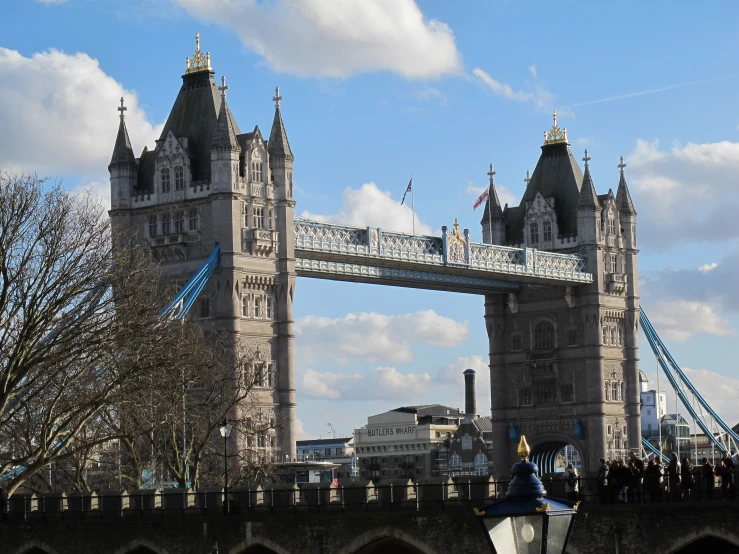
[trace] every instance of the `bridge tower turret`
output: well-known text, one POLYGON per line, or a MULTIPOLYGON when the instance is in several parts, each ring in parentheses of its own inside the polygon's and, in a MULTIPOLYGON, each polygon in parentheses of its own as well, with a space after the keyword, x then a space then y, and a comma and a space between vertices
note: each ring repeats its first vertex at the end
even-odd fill
POLYGON ((488 197, 485 203, 485 207, 481 221, 484 243, 499 245, 505 244, 505 225, 501 206, 494 183, 494 175, 493 164, 490 164, 488 173, 489 181, 488 197))
POLYGON ((120 114, 120 122, 111 160, 108 169, 110 174, 111 192, 111 205, 112 209, 126 208, 130 206, 132 194, 136 184, 138 165, 132 147, 125 122, 125 112, 128 108, 124 106, 124 99, 121 97, 119 110, 120 114))

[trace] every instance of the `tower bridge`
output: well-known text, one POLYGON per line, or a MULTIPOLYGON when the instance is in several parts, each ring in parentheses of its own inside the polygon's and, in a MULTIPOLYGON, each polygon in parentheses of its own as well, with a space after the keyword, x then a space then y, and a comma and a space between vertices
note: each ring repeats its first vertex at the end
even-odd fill
POLYGON ((217 87, 210 54, 201 52, 198 34, 194 56, 188 57, 182 84, 156 146, 136 156, 126 128, 123 98, 120 107, 120 122, 110 165, 111 219, 114 229, 132 232, 175 281, 191 280, 168 310, 184 298, 207 328, 231 332, 270 376, 256 394, 263 418, 279 422, 276 441, 265 441, 264 454, 295 458, 295 401, 294 308, 297 276, 475 294, 484 296, 484 320, 489 341, 494 464, 497 477, 507 475, 521 433, 526 435, 542 471, 550 471, 557 451, 570 444, 580 452, 585 474, 596 471, 600 457, 621 457, 642 447, 637 332, 641 316, 650 345, 692 416, 711 419, 700 428, 734 453, 739 439, 690 384, 640 309, 636 213, 626 180, 623 157, 607 193, 597 194, 590 170, 591 158, 585 150, 582 171, 556 118, 546 133, 533 174, 527 173, 526 190, 518 206, 500 205, 492 168, 482 222, 482 242, 471 241, 469 231, 457 224, 442 227, 440 236, 424 236, 377 228, 323 223, 296 218, 293 191, 293 155, 282 114, 282 97, 276 88, 274 119, 267 139, 258 127, 243 133, 228 105, 225 76, 217 87), (689 406, 691 394, 701 413, 689 406))

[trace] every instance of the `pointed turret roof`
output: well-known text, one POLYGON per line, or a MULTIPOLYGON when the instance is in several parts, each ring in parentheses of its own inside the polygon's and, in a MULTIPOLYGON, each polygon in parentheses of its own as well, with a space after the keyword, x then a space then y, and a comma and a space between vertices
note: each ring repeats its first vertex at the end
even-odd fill
POLYGON ((626 165, 624 162, 623 156, 621 156, 619 165, 620 173, 620 178, 616 198, 617 204, 620 212, 623 213, 636 215, 632 200, 626 183, 624 171, 626 165))
POLYGON ((503 211, 494 183, 494 178, 495 172, 491 163, 488 174, 489 180, 488 198, 486 200, 481 224, 484 224, 492 219, 499 219, 503 217, 503 211))
POLYGON ((131 164, 135 165, 136 161, 125 123, 125 119, 124 112, 128 109, 123 105, 125 100, 121 97, 121 106, 117 109, 120 113, 120 122, 113 153, 110 164, 131 164))
POLYGON ((585 209, 600 209, 600 203, 593 184, 589 168, 589 158, 587 148, 583 160, 585 163, 584 169, 585 168, 580 191, 578 203, 578 210, 585 209))
POLYGON ((228 107, 225 93, 228 88, 225 83, 225 75, 222 78, 222 85, 219 89, 221 93, 221 103, 211 146, 211 150, 219 150, 234 151, 241 149, 236 136, 240 133, 228 107))
POLYGON ((293 158, 281 114, 280 105, 282 98, 279 93, 279 87, 276 87, 274 99, 276 107, 274 119, 268 143, 268 152, 273 155, 283 156, 287 158, 293 158))

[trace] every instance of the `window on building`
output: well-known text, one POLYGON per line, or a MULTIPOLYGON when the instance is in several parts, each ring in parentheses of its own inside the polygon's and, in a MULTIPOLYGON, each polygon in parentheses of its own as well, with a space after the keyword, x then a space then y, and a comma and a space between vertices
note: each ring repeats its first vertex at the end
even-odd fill
POLYGON ((651 409, 647 409, 647 415, 649 416, 653 415, 651 413, 651 409))
POLYGON ((576 346, 578 341, 577 340, 577 329, 574 327, 572 327, 567 330, 567 342, 568 346, 576 346))
POLYGON ((511 350, 515 352, 521 351, 522 349, 522 334, 520 333, 514 333, 511 338, 511 350))
POLYGON ((625 395, 625 382, 622 381, 620 384, 620 399, 621 401, 625 401, 626 396, 625 395))
POLYGON ((252 170, 252 180, 258 182, 263 182, 263 162, 252 162, 251 166, 252 170))
POLYGON ((558 393, 557 388, 557 377, 547 377, 545 378, 540 378, 534 381, 534 403, 538 405, 541 404, 549 404, 557 402, 558 393))
POLYGON ((248 294, 244 294, 243 296, 242 294, 241 311, 241 315, 244 317, 249 317, 250 295, 248 294))
POLYGON ((537 323, 534 329, 534 350, 548 350, 554 348, 554 325, 549 320, 544 320, 537 323))
POLYGON ((534 222, 530 223, 530 238, 531 244, 538 244, 539 240, 539 227, 537 222, 534 222))
POLYGON ((648 427, 647 431, 651 433, 652 429, 652 424, 650 423, 646 426, 648 427))
POLYGON ((456 454, 452 454, 449 458, 449 464, 450 468, 461 468, 462 464, 462 460, 460 455, 456 454))
POLYGON ((211 313, 210 298, 200 298, 200 318, 206 318, 210 317, 211 313))
POLYGON ((182 166, 176 166, 175 169, 175 191, 182 191, 184 188, 184 170, 182 166))
POLYGON ((178 233, 182 233, 184 230, 184 212, 182 211, 178 211, 175 215, 175 232, 178 233))
POLYGON ((616 328, 617 332, 617 341, 618 345, 623 346, 624 344, 624 340, 620 325, 616 328))
POLYGON ((199 211, 196 209, 191 209, 189 212, 189 230, 192 231, 197 230, 199 225, 199 211))
POLYGON ((616 273, 617 271, 617 256, 614 254, 610 254, 609 267, 610 273, 616 273))
POLYGON ((161 188, 162 193, 170 193, 170 168, 161 168, 160 172, 161 188))
POLYGON ((162 233, 166 235, 170 233, 170 223, 171 217, 170 219, 170 214, 166 213, 162 215, 162 233))
POLYGON ((532 405, 533 401, 532 386, 524 386, 520 388, 520 402, 522 406, 527 406, 532 405))
POLYGON ((543 241, 546 242, 551 242, 552 238, 552 225, 550 221, 545 221, 543 224, 543 241))
POLYGON ((249 226, 248 221, 248 213, 247 204, 244 202, 242 202, 242 214, 243 224, 244 228, 249 226))
POLYGON ((607 433, 608 435, 612 435, 612 427, 609 423, 609 425, 607 425, 607 433))
POLYGON ((609 217, 608 220, 608 234, 611 235, 615 235, 616 233, 615 218, 613 217, 609 217))
POLYGON ((484 465, 482 466, 487 466, 488 462, 488 459, 485 453, 480 452, 475 456, 474 463, 477 466, 484 465))
POLYGON ((623 436, 627 436, 627 427, 624 425, 622 429, 622 432, 623 436))
POLYGON ((618 340, 616 327, 611 327, 610 330, 611 341, 609 342, 613 345, 617 345, 618 344, 618 340))
POLYGON ((602 328, 602 343, 607 346, 609 336, 608 327, 604 325, 602 328))
POLYGON ((274 212, 272 208, 271 207, 268 211, 268 229, 272 230, 276 229, 276 223, 274 217, 274 212))
POLYGON ((613 401, 617 401, 620 399, 619 396, 620 386, 619 388, 619 383, 615 381, 613 381, 611 385, 612 386, 611 397, 613 401))
POLYGON ((263 228, 264 220, 264 211, 263 207, 254 206, 253 211, 254 209, 253 220, 253 228, 263 228))
POLYGON ((607 381, 605 383, 605 399, 606 401, 610 401, 611 399, 610 390, 611 392, 610 383, 611 382, 607 381))
POLYGON ((263 297, 260 295, 254 295, 254 312, 253 317, 259 319, 264 318, 263 307, 263 297))
POLYGON ((149 217, 149 236, 154 238, 157 234, 157 215, 153 215, 149 217))
POLYGON ((271 294, 267 294, 266 299, 266 318, 271 320, 275 320, 275 302, 274 298, 271 294))
POLYGON ((561 402, 574 402, 574 387, 572 383, 561 383, 560 388, 561 402))

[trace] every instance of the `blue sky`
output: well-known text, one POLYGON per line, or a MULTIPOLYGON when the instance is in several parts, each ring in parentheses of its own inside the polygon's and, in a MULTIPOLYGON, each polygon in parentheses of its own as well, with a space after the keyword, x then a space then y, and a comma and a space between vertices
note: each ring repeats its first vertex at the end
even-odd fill
MULTIPOLYGON (((479 213, 472 212, 472 202, 487 181, 487 165, 494 162, 501 199, 516 204, 523 194, 525 172, 535 167, 544 130, 551 126, 551 112, 556 107, 578 160, 588 147, 595 186, 600 194, 617 187, 619 155, 626 156, 626 174, 637 211, 643 306, 676 355, 728 420, 739 420, 739 382, 733 348, 739 319, 734 284, 739 265, 739 103, 739 5, 726 0, 701 9, 694 3, 495 1, 378 0, 374 1, 133 0, 125 4, 103 0, 7 1, 0 52, 0 164, 62 178, 68 188, 89 187, 107 197, 107 167, 117 127, 117 98, 124 94, 129 108, 127 120, 135 151, 152 146, 178 92, 186 55, 192 55, 196 29, 218 75, 228 76, 230 106, 242 129, 270 129, 274 86, 281 86, 285 122, 294 154, 297 212, 334 221, 409 230, 410 212, 398 203, 413 172, 418 228, 432 233, 457 219, 479 240, 479 213)), ((299 414, 306 436, 326 435, 330 421, 342 435, 365 422, 368 415, 403 404, 431 401, 462 405, 461 372, 465 367, 485 368, 487 349, 480 297, 300 279, 296 301, 299 414), (326 352, 325 343, 341 345, 326 352)), ((655 371, 646 340, 641 340, 643 370, 655 371)))

